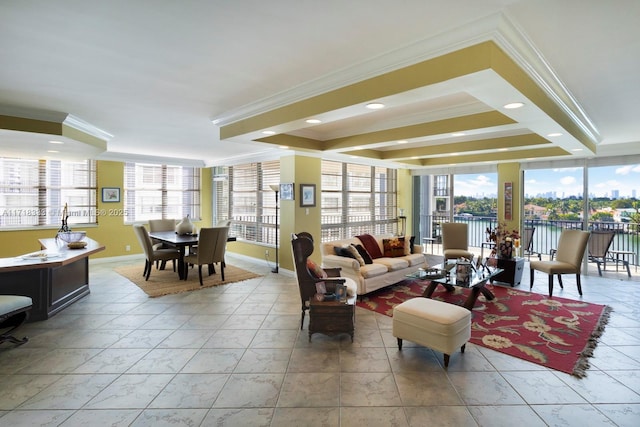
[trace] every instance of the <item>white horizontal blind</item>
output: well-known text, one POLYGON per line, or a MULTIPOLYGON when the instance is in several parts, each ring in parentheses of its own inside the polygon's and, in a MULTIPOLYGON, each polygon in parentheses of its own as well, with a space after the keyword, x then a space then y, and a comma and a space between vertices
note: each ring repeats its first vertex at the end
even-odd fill
POLYGON ((233 166, 228 168, 228 185, 221 179, 215 187, 220 191, 227 191, 228 197, 220 194, 216 195, 216 211, 220 217, 224 217, 224 212, 229 212, 229 216, 232 220, 232 232, 240 239, 260 243, 275 244, 278 230, 276 226, 276 207, 275 192, 269 187, 280 183, 280 166, 279 161, 271 161, 233 166))
POLYGON ((129 223, 154 219, 179 219, 188 216, 196 220, 200 219, 201 194, 200 177, 200 169, 190 167, 126 162, 124 176, 124 208, 125 221, 129 223))
POLYGON ((352 237, 359 234, 366 233, 378 234, 385 233, 392 233, 397 231, 397 174, 394 169, 329 161, 322 161, 322 187, 321 192, 322 226, 322 241, 328 241, 352 237))
POLYGON ((61 225, 62 213, 65 203, 68 207, 68 224, 95 224, 97 220, 97 205, 96 164, 94 160, 76 161, 42 160, 0 158, 0 227, 46 226, 61 225))

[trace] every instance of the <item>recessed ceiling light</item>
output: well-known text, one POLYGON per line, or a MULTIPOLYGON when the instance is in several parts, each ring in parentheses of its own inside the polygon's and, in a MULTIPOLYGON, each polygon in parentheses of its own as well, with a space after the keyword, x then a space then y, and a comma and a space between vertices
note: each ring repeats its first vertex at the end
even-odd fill
POLYGON ((321 120, 317 119, 308 119, 307 118, 306 123, 311 124, 317 124, 321 123, 321 120))
POLYGON ((554 132, 556 133, 550 133, 546 135, 549 137, 558 137, 563 135, 563 134, 559 132, 554 132))
POLYGON ((455 132, 450 135, 454 136, 462 136, 467 135, 463 132, 455 132))
POLYGON ((460 154, 456 152, 457 153, 452 153, 449 155, 453 156, 457 156, 460 154))
POLYGON ((577 152, 583 151, 584 150, 580 148, 575 148, 570 151, 577 152))
POLYGON ((366 108, 375 110, 377 109, 381 109, 385 107, 385 105, 381 103, 377 102, 373 102, 366 105, 366 108))
POLYGON ((273 135, 277 132, 274 131, 268 130, 261 132, 266 135, 273 135))
POLYGON ((506 109, 515 109, 523 107, 525 105, 521 102, 514 102, 504 105, 505 110, 506 109))
POLYGON ((400 140, 396 142, 399 144, 405 144, 409 142, 406 140, 400 140))
POLYGON ((360 157, 358 156, 353 155, 349 157, 352 158, 354 159, 360 157))
POLYGON ((290 147, 288 146, 282 145, 278 147, 281 149, 287 149, 290 147))
POLYGON ((497 150, 500 151, 504 151, 502 152, 507 151, 508 151, 508 148, 501 148, 497 150))
POLYGON ((357 150, 361 150, 364 148, 361 146, 355 146, 354 149, 357 150))
POLYGON ((51 140, 50 139, 49 143, 54 144, 63 144, 65 143, 61 141, 51 140))
POLYGON ((417 156, 412 156, 411 159, 419 159, 419 157, 417 156))
POLYGON ((59 151, 55 150, 47 150, 48 153, 59 153, 59 151))

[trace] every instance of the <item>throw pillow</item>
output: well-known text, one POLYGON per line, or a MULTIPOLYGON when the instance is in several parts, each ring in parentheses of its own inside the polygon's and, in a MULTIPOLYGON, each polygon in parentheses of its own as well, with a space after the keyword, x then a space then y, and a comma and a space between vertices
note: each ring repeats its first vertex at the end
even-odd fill
POLYGON ((307 259, 307 268, 312 275, 316 278, 326 278, 327 276, 326 272, 316 263, 312 260, 311 259, 307 259))
POLYGON ((336 255, 346 257, 355 258, 354 256, 348 248, 349 247, 334 246, 334 250, 336 254, 336 255))
POLYGON ((347 248, 347 249, 359 263, 361 266, 365 265, 365 263, 364 259, 353 245, 349 245, 347 248))
POLYGON ((373 262, 371 257, 364 247, 362 245, 358 244, 352 244, 356 249, 362 258, 363 258, 364 264, 372 264, 373 262))
POLYGON ((415 236, 411 236, 410 238, 406 238, 406 235, 405 237, 405 255, 413 254, 414 252, 414 246, 415 236))
POLYGON ((410 254, 416 253, 415 252, 414 248, 415 242, 415 236, 411 236, 410 241, 410 254))
POLYGON ((383 256, 382 252, 381 252, 375 237, 369 234, 364 234, 356 236, 362 243, 364 247, 371 257, 373 259, 379 258, 383 256))
POLYGON ((398 237, 396 238, 383 239, 383 243, 384 255, 386 257, 397 257, 405 255, 405 248, 404 237, 398 237))

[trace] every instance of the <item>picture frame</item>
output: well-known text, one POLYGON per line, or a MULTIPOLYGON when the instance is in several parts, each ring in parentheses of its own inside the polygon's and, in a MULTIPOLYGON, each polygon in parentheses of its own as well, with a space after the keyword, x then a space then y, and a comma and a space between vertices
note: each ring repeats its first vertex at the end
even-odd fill
POLYGON ((335 294, 338 301, 345 302, 347 298, 347 290, 345 285, 343 284, 336 284, 335 294))
POLYGON ((300 184, 300 207, 316 207, 316 184, 300 184))
POLYGON ((281 183, 280 186, 280 199, 283 200, 294 200, 294 183, 281 183))
POLYGON ((120 188, 116 187, 103 187, 102 190, 102 202, 105 203, 116 203, 120 202, 120 188))

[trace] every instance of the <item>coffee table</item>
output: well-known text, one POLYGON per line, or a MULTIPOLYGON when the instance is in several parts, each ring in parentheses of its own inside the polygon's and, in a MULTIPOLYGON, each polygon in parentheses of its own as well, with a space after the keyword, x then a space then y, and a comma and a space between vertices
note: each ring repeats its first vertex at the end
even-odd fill
POLYGON ((471 275, 468 281, 461 283, 456 280, 455 265, 455 260, 449 260, 445 264, 434 267, 444 273, 442 274, 435 274, 431 271, 418 270, 417 272, 407 275, 407 277, 419 280, 430 281, 423 293, 423 297, 427 298, 431 298, 438 285, 443 286, 446 290, 450 292, 454 291, 455 286, 470 288, 471 292, 462 306, 469 310, 472 310, 479 295, 482 293, 487 300, 493 300, 495 297, 491 291, 485 287, 486 283, 493 277, 503 272, 502 268, 491 268, 484 266, 478 267, 471 275))

